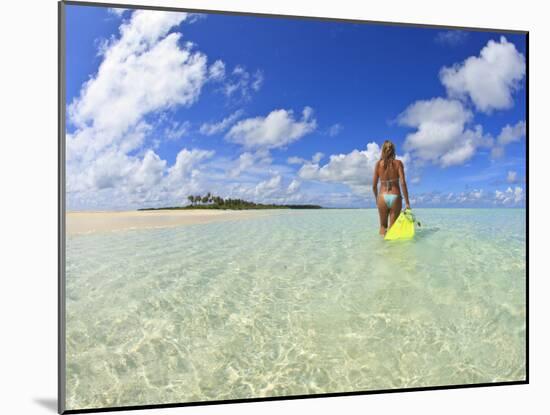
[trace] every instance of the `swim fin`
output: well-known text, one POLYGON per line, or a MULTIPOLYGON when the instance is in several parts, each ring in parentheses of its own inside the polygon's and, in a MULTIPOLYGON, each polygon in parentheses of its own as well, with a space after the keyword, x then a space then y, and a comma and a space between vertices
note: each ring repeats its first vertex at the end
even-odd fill
POLYGON ((405 209, 400 215, 388 231, 387 231, 384 240, 405 240, 412 239, 415 234, 415 218, 410 209, 405 209))

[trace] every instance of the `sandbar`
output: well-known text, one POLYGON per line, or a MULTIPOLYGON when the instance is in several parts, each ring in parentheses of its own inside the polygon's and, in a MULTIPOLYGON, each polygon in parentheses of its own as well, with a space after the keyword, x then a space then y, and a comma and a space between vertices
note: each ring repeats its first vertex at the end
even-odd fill
POLYGON ((276 209, 250 210, 221 210, 188 209, 184 210, 162 210, 140 211, 106 211, 66 212, 66 233, 70 235, 85 234, 136 229, 159 228, 206 223, 217 221, 247 219, 262 216, 266 216, 281 211, 276 209))

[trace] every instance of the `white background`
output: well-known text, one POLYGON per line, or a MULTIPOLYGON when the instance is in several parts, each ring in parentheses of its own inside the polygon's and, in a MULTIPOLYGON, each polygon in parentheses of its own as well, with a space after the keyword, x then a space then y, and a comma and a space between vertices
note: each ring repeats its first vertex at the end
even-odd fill
MULTIPOLYGON (((1 320, 0 363, 0 404, 2 413, 53 414, 56 403, 57 339, 57 218, 57 118, 57 5, 55 0, 13 0, 3 2, 0 14, 0 193, 1 197, 0 232, 1 241, 0 260, 0 316, 1 320)), ((550 137, 548 108, 549 48, 549 26, 542 2, 491 0, 462 0, 458 2, 411 0, 365 2, 341 0, 322 3, 312 0, 265 0, 261 2, 250 0, 155 0, 135 0, 141 4, 171 5, 182 7, 268 13, 335 17, 358 19, 530 30, 530 235, 530 381, 529 385, 362 396, 180 408, 137 412, 144 414, 232 414, 326 412, 436 414, 497 413, 502 414, 541 413, 550 407, 549 325, 550 283, 546 265, 548 220, 544 218, 550 187, 546 168, 550 137)))

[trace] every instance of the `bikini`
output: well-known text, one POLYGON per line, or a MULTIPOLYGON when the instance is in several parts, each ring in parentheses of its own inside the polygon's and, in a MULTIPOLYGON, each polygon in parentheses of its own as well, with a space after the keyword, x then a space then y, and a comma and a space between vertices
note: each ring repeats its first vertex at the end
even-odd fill
MULTIPOLYGON (((385 202, 388 209, 391 208, 394 202, 397 198, 402 196, 397 194, 382 194, 383 197, 385 202)), ((381 183, 385 182, 387 184, 386 186, 387 190, 390 190, 392 186, 391 187, 391 182, 395 181, 396 182, 400 179, 391 179, 393 180, 388 180, 382 181, 381 179, 381 183)))
POLYGON ((393 203, 399 195, 391 194, 383 194, 383 197, 386 204, 388 208, 391 208, 393 204, 393 203))

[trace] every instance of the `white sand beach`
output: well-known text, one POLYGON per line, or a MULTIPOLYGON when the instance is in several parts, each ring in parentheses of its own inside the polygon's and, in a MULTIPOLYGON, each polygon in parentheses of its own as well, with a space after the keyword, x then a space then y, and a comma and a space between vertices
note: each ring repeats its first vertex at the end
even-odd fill
POLYGON ((135 211, 106 211, 66 212, 66 231, 68 235, 84 234, 134 229, 157 228, 205 223, 217 221, 244 219, 272 214, 275 210, 211 210, 198 209, 194 210, 169 210, 135 211))

